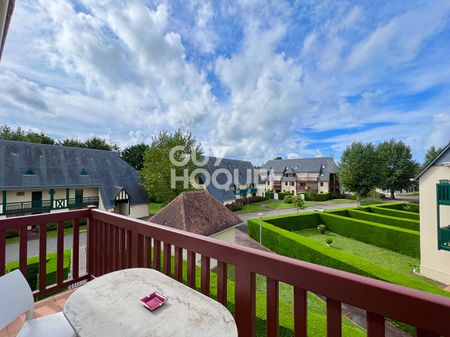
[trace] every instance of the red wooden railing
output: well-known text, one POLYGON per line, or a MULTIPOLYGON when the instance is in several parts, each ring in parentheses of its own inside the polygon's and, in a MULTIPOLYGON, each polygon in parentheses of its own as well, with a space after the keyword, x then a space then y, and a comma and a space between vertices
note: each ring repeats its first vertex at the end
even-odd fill
MULTIPOLYGON (((0 220, 0 275, 4 274, 5 249, 5 229, 16 228, 25 237, 25 227, 32 224, 39 224, 41 229, 47 222, 58 223, 58 233, 62 236, 62 221, 69 220, 78 221, 82 218, 88 218, 87 259, 87 275, 78 275, 78 261, 73 263, 75 269, 71 279, 62 280, 62 265, 58 264, 57 285, 46 285, 40 281, 38 295, 93 277, 97 277, 109 272, 130 267, 146 267, 161 270, 182 283, 183 259, 187 259, 187 285, 195 289, 196 257, 201 255, 201 292, 210 296, 210 259, 217 259, 217 300, 225 305, 227 298, 227 264, 235 267, 235 317, 240 336, 255 336, 256 317, 255 312, 256 285, 255 278, 257 274, 267 277, 267 336, 278 336, 278 289, 280 281, 294 286, 294 326, 295 336, 307 336, 307 292, 310 291, 327 299, 327 336, 342 336, 341 304, 346 303, 367 311, 368 337, 385 336, 385 318, 390 318, 417 327, 417 336, 422 337, 450 336, 450 299, 364 277, 229 243, 94 209, 44 215, 20 217, 0 220), (174 260, 173 271, 171 265, 174 260)), ((26 272, 26 245, 20 236, 20 269, 26 272)), ((46 233, 43 229, 40 236, 40 260, 44 263, 46 250, 45 242, 46 233)), ((64 241, 58 235, 58 258, 62 259, 64 241)), ((74 250, 78 249, 78 229, 74 228, 74 250)), ((74 257, 79 255, 74 251, 74 257)))

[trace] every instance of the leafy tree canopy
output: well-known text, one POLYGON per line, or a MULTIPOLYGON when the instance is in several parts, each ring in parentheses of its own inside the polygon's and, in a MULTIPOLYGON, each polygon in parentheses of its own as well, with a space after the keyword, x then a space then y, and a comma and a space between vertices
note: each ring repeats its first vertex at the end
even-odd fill
POLYGON ((6 125, 2 125, 4 126, 0 126, 0 139, 6 140, 17 141, 46 144, 55 144, 55 140, 41 132, 38 132, 31 130, 26 131, 19 127, 15 130, 6 125))
POLYGON ((425 168, 428 165, 434 160, 443 149, 444 148, 436 148, 435 146, 431 146, 427 151, 424 162, 421 167, 421 169, 425 168))
POLYGON ((413 179, 418 170, 418 164, 413 160, 410 147, 401 141, 390 140, 382 143, 377 146, 376 153, 381 162, 382 178, 378 187, 383 189, 390 190, 391 198, 394 198, 394 191, 405 189, 411 185, 412 183, 411 179, 413 179))
POLYGON ((145 189, 150 197, 157 202, 164 203, 168 203, 183 191, 194 190, 189 177, 190 173, 197 168, 191 159, 191 154, 199 158, 202 154, 202 149, 190 132, 185 133, 178 129, 175 133, 171 134, 163 130, 158 136, 153 138, 151 146, 147 149, 144 155, 144 163, 141 171, 141 175, 145 189), (180 166, 170 160, 170 156, 171 150, 179 145, 180 149, 174 153, 173 157, 178 162, 183 162, 180 166), (171 178, 175 176, 179 178, 186 177, 185 181, 176 181, 171 178))
POLYGON ((83 141, 73 138, 67 138, 60 142, 60 144, 64 146, 75 147, 85 148, 86 146, 86 145, 83 141))
POLYGON ((128 147, 124 150, 121 153, 121 157, 137 170, 141 170, 143 166, 144 154, 146 151, 150 146, 146 144, 142 143, 141 144, 133 145, 128 147))
POLYGON ((360 142, 355 142, 350 146, 348 146, 342 155, 340 165, 340 171, 339 175, 342 185, 348 190, 356 193, 359 200, 360 196, 366 196, 372 189, 378 185, 382 177, 380 161, 377 157, 374 145, 372 143, 364 144, 360 142))

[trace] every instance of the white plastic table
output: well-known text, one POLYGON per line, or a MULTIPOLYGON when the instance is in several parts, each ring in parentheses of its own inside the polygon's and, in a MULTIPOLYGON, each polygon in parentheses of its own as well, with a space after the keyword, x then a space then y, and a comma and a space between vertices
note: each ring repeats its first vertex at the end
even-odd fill
POLYGON ((74 292, 65 303, 64 314, 76 333, 81 337, 177 337, 238 337, 237 330, 233 317, 223 305, 159 272, 151 269, 139 268, 135 269, 127 269, 107 274, 87 283, 74 292), (151 312, 141 304, 139 300, 154 291, 161 293, 169 299, 165 304, 151 312))

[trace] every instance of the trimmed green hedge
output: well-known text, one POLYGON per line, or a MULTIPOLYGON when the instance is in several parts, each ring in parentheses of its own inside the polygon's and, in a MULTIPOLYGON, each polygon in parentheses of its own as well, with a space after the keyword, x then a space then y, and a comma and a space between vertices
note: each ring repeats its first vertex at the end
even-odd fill
POLYGON ((348 210, 348 214, 353 218, 382 224, 416 231, 420 231, 420 223, 416 220, 400 218, 383 215, 374 213, 366 212, 355 209, 356 210, 348 210))
POLYGON ((419 233, 416 231, 390 226, 377 223, 340 216, 326 212, 321 212, 320 217, 322 221, 332 232, 370 244, 395 251, 402 254, 414 257, 420 257, 420 246, 419 233))
MULTIPOLYGON (((27 259, 27 274, 26 279, 30 286, 33 291, 39 288, 39 257, 35 256, 27 259)), ((57 261, 57 253, 53 252, 48 254, 46 258, 47 263, 46 264, 46 284, 49 285, 56 283, 57 261)), ((70 270, 71 258, 71 250, 67 248, 64 252, 64 260, 63 264, 64 272, 64 279, 66 279, 70 270)), ((6 273, 13 271, 19 268, 19 261, 13 261, 5 265, 6 273)))
POLYGON ((420 220, 420 215, 416 213, 406 211, 390 209, 384 207, 374 206, 371 206, 367 207, 360 207, 361 210, 372 212, 378 214, 401 218, 416 220, 420 220))
MULTIPOLYGON (((445 296, 450 298, 450 293, 429 284, 424 281, 415 279, 392 271, 380 266, 367 261, 359 257, 333 248, 299 235, 277 227, 263 220, 262 242, 266 247, 279 254, 305 261, 366 276, 396 284, 445 296)), ((259 219, 250 219, 248 222, 249 235, 254 239, 259 241, 259 219)))
MULTIPOLYGON (((265 221, 274 225, 281 228, 291 231, 301 230, 303 229, 316 228, 320 223, 321 225, 319 214, 318 212, 303 212, 300 214, 293 214, 277 216, 264 218, 264 222, 265 221)), ((259 218, 255 220, 259 222, 259 218)))
POLYGON ((403 210, 412 212, 416 213, 420 213, 420 205, 418 204, 408 203, 403 206, 403 210))
POLYGON ((381 207, 386 208, 397 210, 403 210, 404 202, 393 202, 391 203, 384 203, 376 205, 377 207, 381 207))

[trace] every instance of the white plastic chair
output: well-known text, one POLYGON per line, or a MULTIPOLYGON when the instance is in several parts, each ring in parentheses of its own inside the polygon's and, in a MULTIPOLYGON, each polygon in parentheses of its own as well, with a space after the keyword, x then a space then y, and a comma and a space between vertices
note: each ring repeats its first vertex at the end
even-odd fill
POLYGON ((25 278, 19 270, 16 270, 0 277, 0 330, 4 328, 22 314, 26 314, 26 319, 22 328, 16 337, 75 337, 77 336, 68 322, 65 318, 62 312, 44 317, 33 319, 34 299, 30 288, 25 278))

